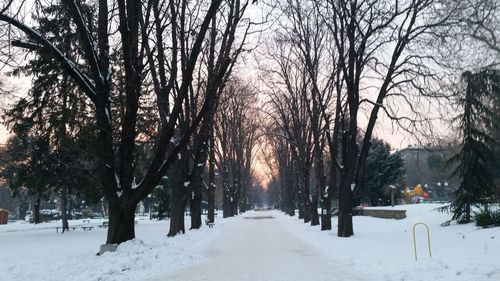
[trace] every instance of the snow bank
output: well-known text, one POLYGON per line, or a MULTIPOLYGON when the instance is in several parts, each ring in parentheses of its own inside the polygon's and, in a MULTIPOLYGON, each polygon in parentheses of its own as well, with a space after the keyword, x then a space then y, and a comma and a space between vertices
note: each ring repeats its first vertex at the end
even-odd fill
MULTIPOLYGON (((83 231, 78 228, 74 231, 70 231, 63 234, 55 232, 55 227, 60 223, 44 223, 37 225, 18 223, 0 227, 0 251, 4 259, 0 264, 0 281, 33 280, 86 280, 143 280, 164 275, 179 269, 201 262, 206 256, 206 249, 231 223, 241 218, 230 218, 232 219, 217 220, 214 228, 203 227, 199 230, 191 230, 182 235, 172 238, 166 237, 169 221, 139 221, 136 227, 136 235, 137 239, 121 244, 115 252, 106 253, 101 256, 96 256, 99 246, 106 240, 106 229, 100 229, 96 227, 90 231, 83 231)), ((93 220, 89 223, 84 223, 80 221, 72 221, 69 225, 97 225, 100 221, 93 220)), ((187 217, 185 226, 189 227, 190 223, 187 217)))
POLYGON ((500 280, 500 228, 481 229, 472 224, 462 225, 453 224, 445 228, 439 225, 450 218, 450 214, 440 213, 435 210, 441 204, 416 204, 397 206, 393 208, 406 210, 407 218, 402 220, 396 220, 357 216, 353 218, 355 236, 348 238, 340 238, 336 236, 337 217, 333 218, 332 224, 334 228, 332 231, 319 231, 318 227, 314 227, 304 224, 295 217, 290 217, 276 211, 276 216, 281 224, 297 237, 311 244, 342 269, 362 273, 371 280, 400 281, 416 281, 420 280, 445 281, 452 281, 500 280), (413 243, 413 225, 418 222, 426 223, 430 227, 432 258, 428 255, 427 239, 424 227, 420 226, 416 227, 418 260, 415 262, 413 243))

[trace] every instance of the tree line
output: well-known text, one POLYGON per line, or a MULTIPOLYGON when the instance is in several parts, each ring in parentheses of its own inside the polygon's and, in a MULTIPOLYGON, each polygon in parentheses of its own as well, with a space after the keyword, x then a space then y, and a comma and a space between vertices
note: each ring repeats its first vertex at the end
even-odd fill
MULTIPOLYGON (((184 211, 188 202, 191 210, 191 228, 200 228, 202 195, 205 191, 213 210, 214 200, 214 165, 218 164, 225 177, 224 196, 232 201, 223 215, 231 216, 248 209, 247 192, 252 181, 248 171, 254 139, 248 139, 249 119, 235 108, 249 102, 251 91, 244 89, 231 75, 240 55, 245 51, 245 40, 255 24, 243 15, 252 3, 248 1, 94 1, 64 1, 36 2, 29 20, 24 22, 19 13, 28 1, 7 1, 0 9, 0 18, 3 43, 29 51, 29 62, 13 71, 33 75, 33 84, 29 95, 18 100, 6 114, 6 122, 14 134, 8 145, 9 164, 3 172, 12 187, 26 187, 39 201, 48 190, 60 192, 63 203, 68 193, 86 188, 105 198, 109 215, 109 227, 106 243, 120 243, 134 238, 134 216, 137 205, 155 190, 164 177, 168 176, 171 192, 169 237, 185 232, 184 211), (215 119, 232 117, 228 126, 214 126, 215 119), (234 115, 215 116, 221 106, 233 111, 234 115), (208 162, 208 179, 202 178, 208 162)), ((15 59, 15 53, 7 53, 4 62, 15 59)), ((211 222, 214 218, 213 211, 208 215, 211 222)))
MULTIPOLYGON (((203 0, 155 0, 145 1, 65 0, 34 3, 34 13, 27 18, 22 13, 26 1, 10 0, 0 7, 0 26, 3 63, 8 66, 19 59, 19 50, 28 53, 26 62, 12 71, 34 76, 29 96, 20 98, 5 114, 5 121, 14 134, 8 145, 3 173, 13 187, 25 187, 39 199, 48 190, 59 192, 63 203, 75 187, 105 200, 109 214, 109 228, 106 243, 120 243, 134 238, 134 216, 137 206, 167 178, 170 192, 170 237, 185 232, 184 211, 189 204, 192 229, 201 227, 202 197, 208 200, 208 221, 213 222, 216 173, 222 177, 223 217, 232 216, 249 209, 253 175, 252 165, 257 148, 265 137, 267 163, 276 171, 271 183, 278 187, 276 197, 282 210, 291 215, 298 209, 300 218, 325 230, 332 229, 332 199, 338 198, 338 236, 353 236, 352 209, 359 194, 397 181, 402 175, 401 159, 388 153, 390 147, 375 138, 377 120, 383 117, 401 130, 422 136, 438 116, 428 108, 442 109, 465 92, 449 90, 457 73, 470 69, 475 74, 464 74, 463 84, 479 79, 475 73, 488 72, 479 89, 487 94, 497 93, 496 80, 498 61, 497 18, 499 6, 493 1, 417 0, 378 1, 374 0, 279 1, 203 0), (248 39, 260 25, 245 15, 253 7, 261 7, 270 22, 262 32, 272 38, 261 44, 257 60, 260 88, 238 71, 238 62, 250 49, 248 39), (489 51, 475 69, 459 63, 470 48, 470 41, 489 51), (257 102, 263 95, 266 104, 260 109, 257 102), (383 173, 376 185, 370 177, 383 173)), ((480 123, 462 121, 461 129, 470 125, 493 124, 492 109, 484 110, 485 98, 479 104, 489 118, 480 118, 480 123)), ((484 140, 484 134, 463 134, 474 140, 484 140)))
POLYGON ((499 94, 497 81, 498 69, 498 4, 493 1, 304 1, 287 0, 266 3, 274 12, 276 27, 263 55, 266 59, 260 65, 267 95, 268 132, 270 160, 269 164, 276 173, 272 181, 277 190, 276 196, 283 211, 293 216, 298 207, 299 217, 314 225, 321 224, 322 231, 331 229, 331 201, 338 198, 338 236, 347 237, 353 235, 352 210, 360 196, 383 190, 399 181, 404 173, 403 162, 397 153, 390 155, 382 142, 375 137, 377 120, 383 118, 399 129, 411 134, 424 143, 435 119, 441 119, 456 127, 456 132, 463 137, 458 154, 449 161, 448 165, 461 180, 455 199, 449 207, 454 212, 453 219, 461 219, 465 211, 470 218, 470 206, 495 201, 495 180, 499 175, 494 152, 498 144, 493 128, 498 127, 497 100, 499 94), (446 109, 451 105, 461 114, 452 121, 448 117, 453 110, 446 109), (473 48, 484 50, 484 55, 472 57, 473 48))

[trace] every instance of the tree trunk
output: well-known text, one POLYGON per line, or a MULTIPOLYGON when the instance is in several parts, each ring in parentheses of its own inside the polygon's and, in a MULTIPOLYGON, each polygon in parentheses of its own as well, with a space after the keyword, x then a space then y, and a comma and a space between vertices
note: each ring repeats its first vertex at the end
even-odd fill
POLYGON ((185 232, 184 213, 187 201, 187 191, 186 193, 183 186, 181 187, 173 187, 173 190, 171 200, 171 210, 170 225, 170 229, 167 236, 172 237, 178 234, 184 234, 185 232))
POLYGON ((223 218, 232 217, 234 216, 233 201, 234 201, 233 194, 229 181, 229 172, 228 167, 227 160, 224 160, 224 162, 222 165, 223 187, 223 218))
POLYGON ((293 193, 293 189, 291 187, 287 190, 286 194, 287 200, 286 205, 287 203, 287 214, 290 216, 295 216, 295 203, 293 199, 294 195, 293 193))
POLYGON ((209 151, 209 176, 208 199, 208 220, 210 223, 214 223, 215 207, 215 187, 216 189, 215 180, 215 160, 216 162, 215 155, 214 134, 214 130, 213 125, 210 132, 209 151))
POLYGON ((186 189, 183 185, 176 185, 172 186, 171 206, 170 229, 167 236, 172 237, 180 233, 184 235, 185 231, 184 214, 188 196, 186 189))
POLYGON ((318 210, 317 212, 318 206, 318 195, 316 190, 315 193, 312 198, 311 207, 310 205, 311 221, 311 226, 315 226, 320 224, 319 221, 318 210))
POLYGON ((235 184, 233 187, 233 191, 231 199, 231 203, 233 216, 237 216, 239 214, 238 207, 240 199, 239 198, 240 190, 241 188, 240 173, 237 174, 236 179, 237 179, 235 184))
POLYGON ((25 218, 27 210, 28 212, 29 206, 29 198, 25 198, 27 197, 23 193, 20 194, 19 212, 19 218, 17 219, 24 220, 25 218))
POLYGON ((319 198, 323 187, 325 183, 324 178, 322 151, 319 145, 319 140, 314 152, 316 165, 315 166, 315 174, 316 182, 315 180, 316 188, 314 188, 314 193, 312 197, 311 208, 310 207, 311 215, 311 226, 315 226, 320 224, 319 219, 318 213, 317 209, 318 209, 319 198))
POLYGON ((33 217, 33 221, 36 225, 37 224, 41 222, 40 215, 40 204, 41 199, 39 194, 37 194, 35 200, 32 217, 33 217))
POLYGON ((304 201, 302 198, 302 189, 300 185, 301 184, 297 184, 297 193, 298 203, 297 201, 298 206, 299 220, 302 219, 304 219, 304 201))
POLYGON ((201 176, 196 172, 195 178, 193 180, 194 189, 191 193, 190 207, 191 219, 191 228, 189 229, 198 229, 201 227, 202 223, 202 186, 203 184, 201 176))
POLYGON ((332 229, 331 216, 331 202, 329 194, 328 196, 328 191, 326 191, 326 196, 323 196, 320 201, 322 206, 321 213, 321 230, 330 230, 332 229))
POLYGON ((289 170, 289 173, 287 177, 288 179, 288 185, 286 188, 286 197, 288 208, 288 213, 291 217, 295 215, 295 208, 296 208, 295 204, 296 200, 293 199, 296 198, 295 191, 294 187, 295 185, 293 174, 293 170, 289 170))
MULTIPOLYGON (((108 214, 106 206, 106 200, 101 199, 101 208, 103 216, 104 217, 108 217, 108 214)), ((71 214, 71 209, 70 212, 71 214)))
POLYGON ((247 179, 247 175, 246 168, 245 166, 243 173, 241 182, 241 186, 238 203, 239 201, 239 212, 240 214, 246 212, 248 209, 248 186, 249 182, 247 179))
POLYGON ((465 205, 465 218, 464 223, 470 223, 471 221, 471 204, 467 202, 465 205))
POLYGON ((295 216, 295 208, 293 199, 294 193, 293 188, 292 188, 294 184, 293 182, 293 178, 289 175, 285 176, 287 177, 282 177, 282 181, 284 181, 281 185, 283 201, 282 199, 282 211, 291 216, 295 216))
POLYGON ((231 161, 232 165, 230 166, 232 166, 231 170, 233 174, 233 186, 231 194, 232 194, 231 199, 230 198, 232 211, 233 216, 237 216, 239 214, 238 209, 239 202, 241 190, 241 165, 239 161, 239 159, 233 159, 233 161, 231 161))
POLYGON ((125 199, 120 199, 114 202, 110 201, 108 205, 109 221, 109 225, 107 239, 106 244, 118 244, 135 238, 135 231, 134 227, 135 219, 135 211, 137 204, 132 202, 126 202, 125 199))
POLYGON ((395 204, 394 201, 394 197, 395 189, 391 187, 391 205, 393 208, 395 204))
POLYGON ((223 197, 223 218, 232 217, 234 216, 233 207, 231 201, 231 196, 226 194, 224 194, 223 197))
POLYGON ((67 206, 68 190, 67 186, 63 185, 62 187, 61 202, 61 211, 62 229, 62 233, 63 233, 67 230, 69 230, 69 226, 67 212, 67 206))
POLYGON ((302 194, 304 218, 304 223, 308 223, 311 221, 311 217, 312 213, 310 209, 312 204, 311 203, 309 196, 309 175, 306 169, 304 169, 303 174, 302 191, 301 195, 302 194))
POLYGON ((239 205, 239 212, 240 214, 246 212, 247 208, 246 198, 244 197, 243 196, 241 200, 240 198, 239 205))
MULTIPOLYGON (((215 211, 215 186, 210 186, 208 192, 208 220, 210 223, 214 223, 215 211)), ((209 183, 212 185, 212 184, 214 185, 213 183, 209 183)))
POLYGON ((322 153, 318 155, 316 171, 317 184, 318 184, 317 188, 317 192, 320 196, 319 201, 321 208, 321 230, 331 230, 331 215, 330 211, 331 207, 331 199, 330 201, 331 195, 330 188, 326 186, 326 178, 324 174, 324 169, 322 152, 319 153, 322 153))
POLYGON ((350 185, 348 181, 342 181, 339 190, 339 203, 338 226, 338 237, 349 237, 353 235, 352 212, 352 193, 350 185))
POLYGON ((233 216, 235 216, 239 215, 238 206, 239 199, 238 201, 238 199, 234 199, 234 196, 233 199, 231 206, 232 204, 232 208, 233 216))
MULTIPOLYGON (((333 178, 332 180, 328 186, 324 190, 321 194, 322 194, 320 201, 321 207, 321 230, 331 230, 332 228, 332 212, 331 214, 332 207, 333 187, 335 183, 333 178)), ((325 184, 326 182, 326 178, 324 178, 325 180, 325 184)))
POLYGON ((75 219, 73 217, 73 213, 74 205, 73 200, 70 200, 71 188, 69 188, 68 191, 68 198, 67 196, 68 202, 68 207, 67 216, 69 220, 75 219))
POLYGON ((187 187, 185 185, 184 179, 188 178, 187 177, 188 170, 188 164, 185 155, 182 155, 181 160, 178 160, 177 165, 173 166, 172 167, 169 172, 169 177, 171 180, 171 185, 172 191, 170 207, 171 207, 170 229, 167 236, 172 237, 180 233, 185 234, 184 213, 188 197, 187 187))
MULTIPOLYGON (((322 207, 321 218, 321 230, 332 230, 332 224, 331 219, 332 215, 331 213, 332 203, 332 199, 334 196, 334 188, 336 185, 336 171, 333 162, 330 170, 332 176, 329 182, 328 186, 325 187, 324 192, 322 192, 322 198, 320 199, 320 203, 322 207)), ((326 185, 326 177, 324 177, 325 183, 326 185)))

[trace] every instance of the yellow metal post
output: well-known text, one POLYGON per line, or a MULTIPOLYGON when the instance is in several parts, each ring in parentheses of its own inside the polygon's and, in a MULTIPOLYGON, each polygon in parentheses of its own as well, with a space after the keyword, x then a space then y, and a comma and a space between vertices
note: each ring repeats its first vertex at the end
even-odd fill
POLYGON ((432 257, 431 249, 430 232, 429 228, 426 224, 422 223, 416 223, 413 227, 413 236, 414 248, 415 260, 417 260, 417 255, 416 238, 416 234, 415 230, 417 225, 421 225, 425 226, 426 230, 427 230, 428 246, 429 256, 432 257))

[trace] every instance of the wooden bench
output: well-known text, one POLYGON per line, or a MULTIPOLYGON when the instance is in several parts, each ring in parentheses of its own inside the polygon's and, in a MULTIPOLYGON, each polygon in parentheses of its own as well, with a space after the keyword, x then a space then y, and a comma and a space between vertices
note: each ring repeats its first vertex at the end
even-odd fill
POLYGON ((209 222, 209 220, 205 220, 205 224, 210 228, 214 228, 212 227, 216 224, 214 223, 209 222))
POLYGON ((83 219, 82 222, 85 223, 90 223, 90 219, 83 219))
POLYGON ((83 226, 81 227, 83 230, 84 231, 90 230, 88 231, 92 230, 93 226, 83 226))
POLYGON ((109 222, 107 221, 104 222, 100 225, 97 226, 100 228, 107 228, 109 226, 109 222))
MULTIPOLYGON (((56 229, 56 233, 58 233, 58 230, 63 228, 61 227, 55 227, 56 229)), ((68 231, 70 229, 72 229, 74 232, 76 228, 76 227, 69 227, 68 231)))

